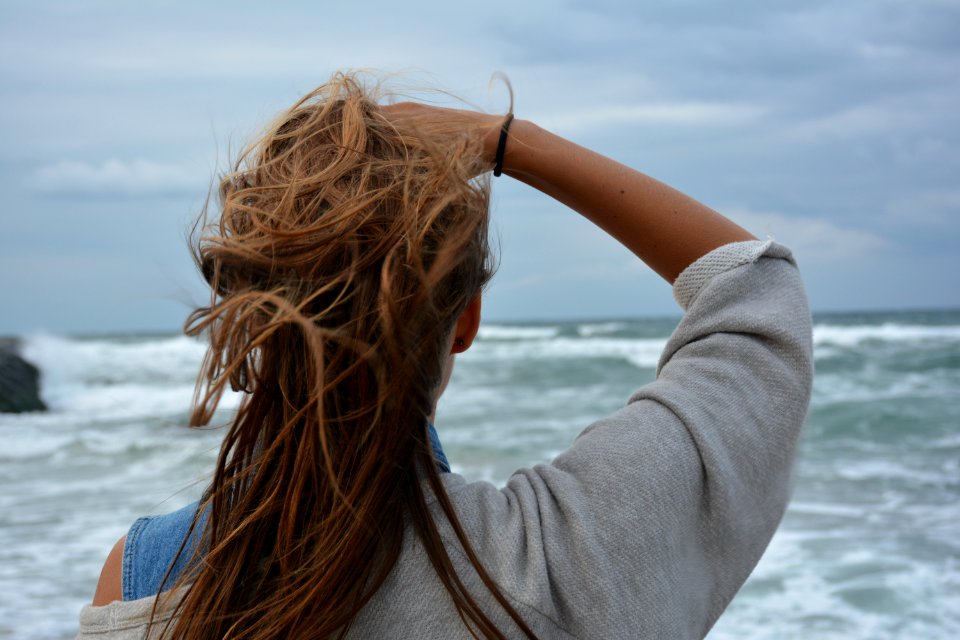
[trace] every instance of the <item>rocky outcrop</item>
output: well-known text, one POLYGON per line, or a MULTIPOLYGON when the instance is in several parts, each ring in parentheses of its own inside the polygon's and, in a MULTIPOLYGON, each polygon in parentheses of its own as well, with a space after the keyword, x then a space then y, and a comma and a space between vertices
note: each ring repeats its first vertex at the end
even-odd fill
POLYGON ((30 411, 45 411, 46 407, 39 395, 39 372, 37 368, 25 360, 18 354, 16 341, 11 339, 0 339, 0 413, 18 413, 30 411))

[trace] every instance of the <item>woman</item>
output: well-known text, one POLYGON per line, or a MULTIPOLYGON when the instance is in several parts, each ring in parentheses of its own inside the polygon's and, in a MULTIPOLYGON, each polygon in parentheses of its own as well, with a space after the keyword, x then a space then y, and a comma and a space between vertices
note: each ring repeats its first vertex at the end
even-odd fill
POLYGON ((211 304, 190 316, 187 333, 209 333, 210 347, 200 380, 192 423, 206 424, 227 384, 245 392, 202 502, 174 514, 138 520, 106 560, 93 604, 81 613, 81 638, 134 638, 150 633, 177 638, 391 637, 690 638, 704 636, 755 565, 782 516, 787 500, 790 469, 811 386, 810 318, 798 273, 786 248, 756 239, 726 218, 664 184, 520 120, 408 103, 380 107, 352 76, 339 74, 285 113, 221 183, 222 211, 215 223, 201 227, 195 257, 212 290, 211 304), (665 347, 655 382, 637 391, 622 410, 591 425, 549 465, 520 470, 500 489, 450 473, 432 427, 434 410, 458 354, 470 348, 479 328, 481 291, 489 277, 487 170, 494 167, 568 205, 608 232, 672 284, 685 316, 665 347))

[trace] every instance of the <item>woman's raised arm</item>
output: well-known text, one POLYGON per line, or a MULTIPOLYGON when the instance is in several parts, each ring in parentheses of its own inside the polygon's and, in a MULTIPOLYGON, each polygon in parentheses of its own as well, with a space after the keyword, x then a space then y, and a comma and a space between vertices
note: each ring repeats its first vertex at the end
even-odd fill
MULTIPOLYGON (((614 237, 670 283, 690 264, 717 247, 733 242, 756 239, 751 234, 723 216, 688 196, 642 173, 542 129, 530 121, 514 119, 510 126, 504 154, 504 173, 540 190, 582 214, 614 237)), ((399 123, 412 123, 416 128, 440 134, 469 131, 480 137, 483 143, 484 160, 492 166, 497 148, 503 116, 410 103, 400 103, 383 108, 389 119, 399 123)))
POLYGON ((756 239, 751 234, 715 211, 667 185, 626 166, 544 130, 529 121, 519 120, 511 124, 504 159, 504 172, 540 190, 582 214, 614 237, 671 284, 685 267, 715 248, 733 242, 756 239))

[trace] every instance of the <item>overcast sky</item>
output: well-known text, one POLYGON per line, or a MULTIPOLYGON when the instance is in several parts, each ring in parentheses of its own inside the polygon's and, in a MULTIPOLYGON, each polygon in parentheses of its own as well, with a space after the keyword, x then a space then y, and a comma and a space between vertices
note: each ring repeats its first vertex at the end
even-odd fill
MULTIPOLYGON (((708 2, 704 1, 454 2, 63 2, 0 0, 0 293, 0 335, 33 331, 86 332, 177 330, 202 289, 185 248, 184 233, 202 205, 215 170, 271 117, 338 69, 363 67, 398 73, 406 85, 441 87, 491 111, 506 108, 504 90, 487 86, 493 71, 504 71, 514 83, 517 114, 672 184, 728 215, 755 233, 786 242, 798 257, 815 310, 960 307, 960 3, 953 1, 708 2)), ((501 267, 484 304, 487 319, 590 318, 677 314, 668 286, 590 224, 528 188, 503 178, 494 181, 494 217, 501 247, 501 267)))

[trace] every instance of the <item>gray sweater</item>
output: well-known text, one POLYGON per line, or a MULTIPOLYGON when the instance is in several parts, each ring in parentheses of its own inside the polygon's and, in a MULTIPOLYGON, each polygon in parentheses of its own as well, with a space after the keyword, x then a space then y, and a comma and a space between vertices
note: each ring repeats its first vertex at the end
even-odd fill
MULTIPOLYGON (((788 501, 792 460, 809 401, 812 379, 811 320, 800 277, 787 250, 773 242, 734 243, 711 252, 686 269, 673 285, 676 299, 687 312, 662 353, 656 381, 638 390, 623 409, 587 427, 554 462, 516 471, 503 488, 445 473, 443 481, 475 550, 516 609, 540 638, 700 638, 708 631, 755 566, 778 525, 788 501)), ((347 637, 441 639, 470 637, 415 535, 407 535, 401 556, 388 579, 357 618, 347 637)), ((153 598, 82 609, 79 639, 143 639, 153 598)), ((522 635, 483 587, 443 518, 437 517, 451 556, 463 580, 508 638, 522 635)))

